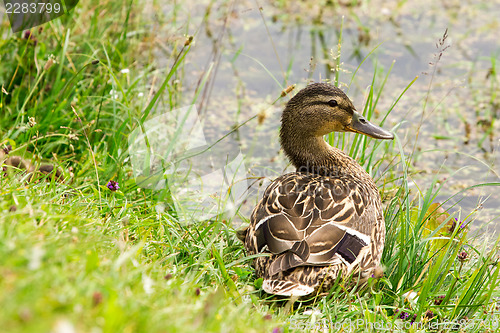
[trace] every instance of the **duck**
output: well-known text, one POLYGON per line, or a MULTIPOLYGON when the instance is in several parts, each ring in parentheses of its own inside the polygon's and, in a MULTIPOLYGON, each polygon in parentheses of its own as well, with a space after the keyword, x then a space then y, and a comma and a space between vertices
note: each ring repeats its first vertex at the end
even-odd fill
POLYGON ((395 137, 392 133, 370 122, 357 112, 351 100, 341 89, 329 83, 313 83, 302 89, 289 100, 282 113, 279 138, 282 149, 297 171, 281 175, 269 184, 252 212, 248 227, 238 231, 238 236, 243 242, 247 253, 255 256, 253 264, 257 278, 262 278, 262 288, 266 293, 283 296, 303 296, 327 293, 338 278, 356 280, 358 285, 367 281, 369 277, 380 276, 382 270, 380 263, 385 241, 385 225, 380 194, 371 176, 352 158, 340 149, 330 146, 324 139, 324 135, 334 132, 352 132, 362 134, 375 139, 390 140, 395 137))

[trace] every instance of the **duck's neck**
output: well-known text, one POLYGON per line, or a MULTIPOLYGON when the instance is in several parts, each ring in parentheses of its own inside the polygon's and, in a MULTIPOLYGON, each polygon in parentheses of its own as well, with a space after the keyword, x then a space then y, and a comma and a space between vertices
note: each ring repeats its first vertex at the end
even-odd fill
POLYGON ((310 136, 295 136, 282 133, 281 138, 281 144, 284 151, 292 163, 297 169, 298 172, 310 173, 326 175, 339 174, 345 172, 345 170, 350 170, 359 168, 362 169, 356 162, 341 150, 327 144, 322 137, 310 136))

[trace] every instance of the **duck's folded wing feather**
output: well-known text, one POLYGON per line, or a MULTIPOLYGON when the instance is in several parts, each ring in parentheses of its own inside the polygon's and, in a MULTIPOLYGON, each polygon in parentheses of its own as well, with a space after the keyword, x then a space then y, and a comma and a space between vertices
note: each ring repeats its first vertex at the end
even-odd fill
POLYGON ((367 204, 363 199, 362 188, 355 183, 346 179, 296 173, 291 173, 282 176, 275 180, 267 189, 252 215, 251 223, 254 227, 253 239, 252 243, 256 247, 254 252, 270 252, 278 255, 269 267, 268 274, 271 276, 281 271, 304 265, 327 265, 343 262, 348 264, 354 262, 361 249, 370 243, 370 226, 361 227, 364 221, 363 217, 367 204))

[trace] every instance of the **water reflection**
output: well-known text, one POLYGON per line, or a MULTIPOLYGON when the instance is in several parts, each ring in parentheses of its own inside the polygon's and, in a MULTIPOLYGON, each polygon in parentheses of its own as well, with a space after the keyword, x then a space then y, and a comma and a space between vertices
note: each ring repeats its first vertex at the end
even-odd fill
MULTIPOLYGON (((434 176, 444 185, 437 200, 441 201, 469 186, 484 182, 499 182, 500 166, 498 125, 495 121, 498 115, 500 86, 497 61, 500 54, 500 47, 496 35, 500 21, 500 0, 486 3, 473 1, 464 6, 458 1, 391 2, 371 1, 359 5, 341 4, 325 1, 323 5, 304 3, 282 4, 281 8, 265 2, 258 9, 256 2, 212 3, 187 2, 180 5, 162 7, 172 34, 183 32, 195 35, 195 44, 189 54, 182 81, 184 99, 179 105, 189 104, 204 75, 211 68, 210 76, 198 102, 204 120, 207 140, 216 140, 252 116, 259 115, 255 120, 239 128, 228 140, 237 139, 244 154, 252 159, 247 164, 256 177, 265 169, 267 174, 280 174, 288 165, 280 152, 277 134, 281 109, 287 97, 272 105, 287 85, 297 83, 301 87, 311 80, 338 79, 358 108, 362 110, 367 87, 372 84, 373 74, 377 68, 377 86, 382 83, 385 72, 393 66, 377 108, 383 114, 413 78, 420 76, 387 119, 390 126, 405 121, 396 131, 408 154, 414 151, 414 180, 420 190, 430 185, 434 176), (338 43, 342 26, 342 50, 338 60, 338 43), (447 28, 449 37, 436 47, 447 28), (351 83, 352 73, 357 70, 355 78, 351 83), (371 53, 369 57, 358 67, 365 57, 371 53)), ((499 187, 490 186, 471 189, 450 200, 448 208, 457 202, 463 218, 476 207, 481 206, 477 221, 486 222, 498 218, 499 187)), ((157 57, 161 63, 169 55, 159 50, 157 57)), ((160 66, 169 66, 167 60, 160 66)))

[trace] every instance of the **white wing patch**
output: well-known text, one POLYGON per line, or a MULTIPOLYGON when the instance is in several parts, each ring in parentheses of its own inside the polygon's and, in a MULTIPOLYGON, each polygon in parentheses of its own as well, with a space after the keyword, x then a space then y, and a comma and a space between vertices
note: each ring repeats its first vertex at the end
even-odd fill
POLYGON ((371 240, 370 236, 360 232, 354 229, 350 228, 338 223, 333 223, 335 226, 344 231, 352 235, 357 237, 363 241, 369 246, 371 242, 371 240))

